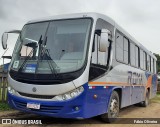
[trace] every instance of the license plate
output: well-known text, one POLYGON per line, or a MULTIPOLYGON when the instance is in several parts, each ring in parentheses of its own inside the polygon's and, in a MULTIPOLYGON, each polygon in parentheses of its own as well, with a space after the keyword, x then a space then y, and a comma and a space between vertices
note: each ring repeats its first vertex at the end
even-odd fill
POLYGON ((40 104, 34 103, 27 103, 27 108, 34 109, 40 109, 40 104))

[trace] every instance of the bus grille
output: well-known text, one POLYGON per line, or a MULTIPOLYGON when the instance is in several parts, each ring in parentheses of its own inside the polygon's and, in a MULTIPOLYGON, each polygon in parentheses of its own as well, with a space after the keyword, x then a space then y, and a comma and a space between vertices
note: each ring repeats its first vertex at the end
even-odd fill
POLYGON ((19 92, 18 93, 22 96, 33 98, 46 99, 51 99, 55 97, 54 95, 38 95, 30 94, 19 92))
POLYGON ((31 110, 37 112, 51 113, 55 113, 54 114, 59 112, 63 107, 64 106, 53 106, 49 105, 51 106, 47 105, 42 104, 44 105, 40 105, 40 109, 28 109, 27 107, 27 103, 22 102, 18 101, 15 101, 14 99, 14 105, 15 103, 16 107, 24 110, 31 110))

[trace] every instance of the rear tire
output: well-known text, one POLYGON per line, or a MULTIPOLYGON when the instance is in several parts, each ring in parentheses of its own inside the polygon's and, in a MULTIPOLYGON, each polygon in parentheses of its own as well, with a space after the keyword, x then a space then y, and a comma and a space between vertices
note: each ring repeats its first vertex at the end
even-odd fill
POLYGON ((139 103, 141 105, 139 106, 146 107, 149 105, 149 90, 147 88, 145 100, 139 103))
POLYGON ((115 121, 119 114, 119 96, 117 92, 115 91, 113 91, 111 95, 111 96, 108 107, 108 113, 103 114, 102 116, 101 114, 101 117, 104 122, 111 123, 115 121))

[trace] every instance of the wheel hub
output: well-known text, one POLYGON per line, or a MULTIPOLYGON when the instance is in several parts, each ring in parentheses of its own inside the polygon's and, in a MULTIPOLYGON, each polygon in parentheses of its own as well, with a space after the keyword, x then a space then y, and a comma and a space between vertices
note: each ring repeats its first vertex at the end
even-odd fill
POLYGON ((115 99, 112 99, 111 102, 110 106, 110 110, 112 117, 113 117, 117 116, 119 108, 118 103, 119 102, 115 99))

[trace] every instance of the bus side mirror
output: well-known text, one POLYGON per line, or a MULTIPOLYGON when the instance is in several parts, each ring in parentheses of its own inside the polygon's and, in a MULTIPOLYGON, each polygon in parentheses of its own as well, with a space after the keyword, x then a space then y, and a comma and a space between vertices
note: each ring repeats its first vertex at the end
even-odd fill
POLYGON ((2 36, 2 45, 3 49, 7 49, 7 43, 8 37, 8 33, 12 33, 19 34, 22 32, 19 30, 12 30, 10 31, 4 32, 2 36))
POLYGON ((109 46, 109 33, 110 33, 107 29, 103 29, 102 28, 101 33, 99 44, 99 51, 102 52, 106 52, 106 51, 109 46))
POLYGON ((2 38, 2 45, 3 49, 7 49, 7 43, 8 37, 8 33, 4 32, 6 33, 3 33, 2 38))

